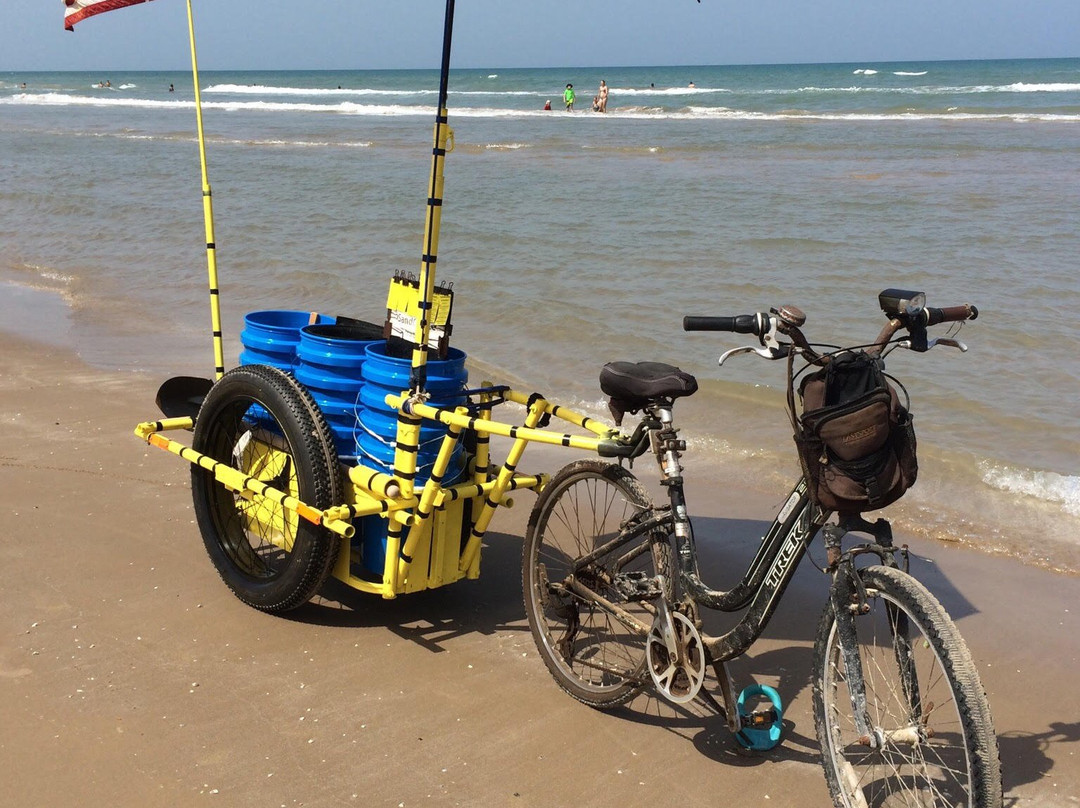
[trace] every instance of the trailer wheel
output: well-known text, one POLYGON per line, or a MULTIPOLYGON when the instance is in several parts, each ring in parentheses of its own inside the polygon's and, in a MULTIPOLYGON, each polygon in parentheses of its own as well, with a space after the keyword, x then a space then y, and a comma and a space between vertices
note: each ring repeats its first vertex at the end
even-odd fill
MULTIPOLYGON (((192 448, 321 510, 342 502, 343 496, 338 463, 330 430, 309 393, 289 375, 271 366, 247 365, 233 369, 214 384, 199 410, 192 448)), ((325 581, 338 554, 339 538, 331 532, 304 519, 269 498, 234 492, 217 480, 213 471, 196 464, 191 467, 194 508, 206 550, 222 579, 243 603, 267 612, 284 612, 306 603, 325 581)))

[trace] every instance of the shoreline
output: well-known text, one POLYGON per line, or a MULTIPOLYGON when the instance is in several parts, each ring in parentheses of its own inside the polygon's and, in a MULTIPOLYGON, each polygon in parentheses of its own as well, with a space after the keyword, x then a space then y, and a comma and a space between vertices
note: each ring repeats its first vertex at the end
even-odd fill
MULTIPOLYGON (((786 741, 774 752, 748 757, 739 753, 719 720, 642 697, 610 715, 585 708, 558 691, 538 658, 524 619, 520 590, 520 543, 533 498, 522 494, 516 508, 499 514, 485 543, 482 578, 387 602, 335 586, 287 618, 264 615, 240 604, 218 579, 203 550, 191 509, 186 464, 135 439, 134 424, 154 416, 153 395, 159 380, 147 374, 94 370, 66 350, 0 333, 0 500, 8 529, 0 548, 0 584, 8 605, 0 622, 0 714, 6 718, 0 758, 9 774, 0 788, 4 805, 109 804, 119 806, 190 805, 215 796, 230 805, 370 803, 376 805, 572 804, 604 806, 672 799, 703 805, 718 793, 755 794, 765 806, 825 805, 827 794, 818 759, 807 680, 814 628, 825 588, 819 572, 804 563, 764 637, 731 667, 740 687, 752 680, 777 686, 785 702, 786 741)), ((957 547, 914 541, 912 567, 954 617, 977 662, 999 733, 1008 805, 1067 806, 1080 801, 1080 696, 1073 685, 1080 658, 1080 580, 957 547)), ((698 480, 688 493, 700 528, 703 572, 715 585, 730 586, 775 497, 698 480)))
MULTIPOLYGON (((1068 576, 1080 577, 1080 546, 1072 529, 1075 521, 1062 502, 987 483, 985 476, 1008 468, 989 461, 981 469, 971 456, 953 456, 920 434, 920 478, 913 490, 888 509, 895 526, 936 545, 957 546, 1068 576)), ((63 350, 77 343, 80 360, 93 368, 165 378, 174 375, 211 376, 212 353, 206 335, 189 330, 180 333, 155 331, 130 323, 117 326, 112 319, 87 316, 61 281, 36 283, 0 275, 0 333, 63 350), (146 366, 146 356, 161 363, 152 373, 146 366)), ((680 422, 692 450, 683 458, 692 475, 715 487, 751 488, 758 497, 788 486, 797 469, 779 390, 769 389, 766 396, 757 386, 742 389, 742 383, 699 376, 703 392, 682 402, 680 422), (730 435, 712 430, 717 401, 726 406, 728 419, 744 425, 746 432, 730 435)), ((531 390, 531 380, 519 378, 471 353, 467 362, 474 383, 485 377, 531 390)), ((594 400, 562 400, 564 404, 594 417, 609 418, 599 389, 594 400)), ((226 331, 226 368, 239 352, 239 327, 226 331)), ((1058 476, 1050 472, 1011 473, 1020 481, 1058 476)))

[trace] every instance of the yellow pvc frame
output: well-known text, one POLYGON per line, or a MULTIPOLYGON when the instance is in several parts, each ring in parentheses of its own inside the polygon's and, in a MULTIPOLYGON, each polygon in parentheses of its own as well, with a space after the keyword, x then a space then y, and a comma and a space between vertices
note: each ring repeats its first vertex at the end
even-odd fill
POLYGON ((376 515, 388 519, 386 560, 381 583, 352 574, 349 542, 344 542, 332 574, 351 587, 390 599, 402 593, 479 575, 479 549, 495 510, 506 501, 508 492, 521 489, 542 490, 549 480, 546 474, 528 475, 515 471, 528 443, 535 442, 597 452, 606 444, 619 444, 621 436, 617 431, 596 420, 524 392, 506 389, 502 394, 506 401, 526 407, 526 417, 520 426, 490 418, 491 393, 480 394, 480 415, 472 416, 464 406, 451 411, 417 402, 406 393, 386 396, 386 403, 410 414, 410 420, 431 419, 448 426, 429 480, 416 492, 411 480, 385 474, 361 465, 347 467, 349 501, 324 509, 314 508, 293 496, 161 433, 193 430, 193 418, 175 418, 139 423, 134 433, 146 442, 212 472, 219 484, 256 503, 264 499, 348 540, 356 534, 353 519, 376 515), (468 481, 448 486, 441 484, 455 446, 467 429, 478 434, 473 473, 468 481), (473 503, 473 518, 460 529, 469 531, 464 547, 450 560, 446 543, 460 538, 460 533, 434 534, 439 515, 470 499, 473 503), (512 439, 506 458, 493 478, 489 477, 488 441, 492 435, 512 439), (427 552, 438 555, 435 574, 419 573, 420 585, 415 581, 413 558, 424 541, 431 545, 427 552), (562 433, 536 427, 546 414, 594 433, 592 437, 562 433))

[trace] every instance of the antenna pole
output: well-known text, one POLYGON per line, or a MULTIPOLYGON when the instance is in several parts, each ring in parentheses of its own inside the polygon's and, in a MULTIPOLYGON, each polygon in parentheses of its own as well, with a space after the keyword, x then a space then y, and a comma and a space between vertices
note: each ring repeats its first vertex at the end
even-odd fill
POLYGON ((195 33, 191 0, 187 0, 187 10, 197 124, 198 145, 201 168, 202 189, 206 244, 215 371, 215 378, 220 379, 225 373, 223 351, 215 238, 214 233, 212 196, 208 173, 200 87, 196 52, 195 33))

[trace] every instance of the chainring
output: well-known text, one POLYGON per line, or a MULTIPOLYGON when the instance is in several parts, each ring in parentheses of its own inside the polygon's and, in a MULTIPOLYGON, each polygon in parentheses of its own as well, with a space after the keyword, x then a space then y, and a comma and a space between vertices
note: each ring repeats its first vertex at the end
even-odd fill
POLYGON ((706 671, 706 654, 700 634, 692 621, 680 612, 671 612, 671 616, 679 658, 673 658, 664 640, 660 620, 655 622, 647 637, 646 652, 648 668, 657 691, 665 698, 677 704, 687 703, 696 697, 702 686, 706 671))

